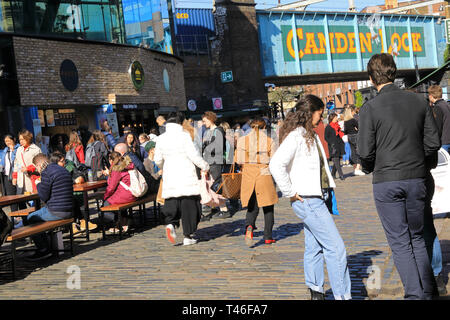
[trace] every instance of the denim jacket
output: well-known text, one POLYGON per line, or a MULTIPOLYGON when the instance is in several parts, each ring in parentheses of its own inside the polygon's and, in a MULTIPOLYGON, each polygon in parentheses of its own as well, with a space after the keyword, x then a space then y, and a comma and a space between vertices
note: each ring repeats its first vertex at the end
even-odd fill
MULTIPOLYGON (((3 175, 5 165, 6 157, 7 153, 9 148, 7 147, 2 150, 0 150, 0 173, 2 173, 3 175)), ((14 161, 16 156, 17 150, 20 146, 19 144, 16 144, 11 154, 11 173, 9 176, 10 181, 12 178, 12 173, 14 166, 14 161)))

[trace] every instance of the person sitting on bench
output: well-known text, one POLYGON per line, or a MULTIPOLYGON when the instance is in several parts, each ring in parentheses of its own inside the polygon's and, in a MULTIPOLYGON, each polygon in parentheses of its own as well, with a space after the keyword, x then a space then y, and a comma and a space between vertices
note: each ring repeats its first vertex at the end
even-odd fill
MULTIPOLYGON (((45 202, 45 206, 29 215, 23 219, 23 225, 29 225, 46 221, 52 221, 73 218, 73 184, 71 175, 67 170, 55 163, 49 163, 49 158, 45 155, 41 153, 33 157, 33 163, 41 176, 40 181, 36 180, 38 194, 42 202, 45 202)), ((34 255, 27 258, 31 260, 40 260, 48 257, 52 254, 47 234, 43 233, 31 237, 35 244, 37 249, 34 255)), ((22 227, 20 222, 15 228, 22 227)))
MULTIPOLYGON (((119 153, 114 151, 109 156, 111 170, 106 170, 108 177, 108 183, 104 198, 103 206, 105 207, 111 205, 128 203, 137 200, 130 190, 128 190, 124 187, 130 187, 131 181, 129 171, 134 169, 134 164, 129 156, 123 156, 119 153)), ((104 212, 104 224, 109 225, 114 222, 115 214, 110 212, 104 212)), ((125 216, 121 216, 121 225, 124 232, 128 231, 128 218, 125 216)), ((118 229, 110 228, 109 232, 114 233, 119 231, 118 229)))

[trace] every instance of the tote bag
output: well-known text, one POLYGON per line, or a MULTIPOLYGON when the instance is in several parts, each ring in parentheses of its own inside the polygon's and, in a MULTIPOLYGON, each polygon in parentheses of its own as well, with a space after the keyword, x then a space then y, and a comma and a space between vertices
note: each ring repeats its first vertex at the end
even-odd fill
POLYGON ((242 179, 242 173, 236 173, 235 170, 236 154, 231 168, 230 173, 226 173, 222 174, 222 184, 218 187, 217 194, 221 190, 222 196, 227 199, 240 199, 240 194, 242 179))

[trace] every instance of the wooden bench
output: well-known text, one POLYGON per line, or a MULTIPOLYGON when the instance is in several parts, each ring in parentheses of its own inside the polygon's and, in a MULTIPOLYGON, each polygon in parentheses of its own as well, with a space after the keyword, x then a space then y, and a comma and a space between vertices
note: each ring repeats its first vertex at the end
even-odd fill
POLYGON ((51 232, 58 231, 63 228, 68 227, 70 235, 70 250, 53 250, 53 246, 50 242, 50 248, 54 253, 65 252, 69 251, 73 256, 73 237, 72 224, 74 221, 73 217, 69 219, 67 219, 52 221, 48 221, 30 225, 25 226, 12 230, 11 234, 7 237, 6 241, 11 243, 11 247, 10 251, 12 258, 11 265, 12 263, 12 271, 13 279, 16 280, 16 241, 22 239, 32 236, 40 234, 46 232, 51 232))
POLYGON ((118 218, 119 226, 119 238, 122 239, 122 228, 120 216, 128 210, 132 215, 132 208, 137 207, 138 205, 142 224, 145 225, 145 204, 150 202, 154 202, 154 208, 155 218, 157 215, 157 211, 159 214, 159 208, 156 203, 157 194, 152 194, 136 200, 132 202, 121 204, 115 204, 107 206, 100 208, 101 221, 102 227, 103 239, 105 239, 104 212, 115 212, 115 218, 118 218))
POLYGON ((32 208, 28 208, 16 211, 10 212, 9 215, 11 217, 25 217, 29 215, 31 213, 35 211, 36 211, 35 207, 30 207, 32 208))

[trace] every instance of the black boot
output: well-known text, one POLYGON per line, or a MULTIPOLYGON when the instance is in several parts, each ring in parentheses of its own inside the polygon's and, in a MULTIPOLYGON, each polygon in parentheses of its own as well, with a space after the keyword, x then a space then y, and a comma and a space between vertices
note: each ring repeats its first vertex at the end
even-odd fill
POLYGON ((315 291, 311 289, 309 289, 311 296, 311 300, 325 300, 325 295, 322 293, 315 291))

